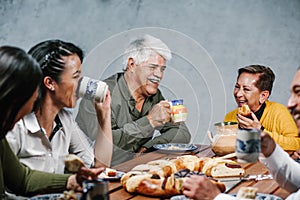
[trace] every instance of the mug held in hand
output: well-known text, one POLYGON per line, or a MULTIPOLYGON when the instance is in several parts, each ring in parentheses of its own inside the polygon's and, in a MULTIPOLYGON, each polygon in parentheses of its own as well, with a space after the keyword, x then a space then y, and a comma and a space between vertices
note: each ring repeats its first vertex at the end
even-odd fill
POLYGON ((171 109, 171 114, 172 122, 174 123, 178 123, 186 121, 187 117, 187 110, 185 106, 183 104, 183 99, 177 99, 169 102, 171 109))
POLYGON ((261 151, 261 130, 257 129, 238 129, 236 143, 236 154, 238 161, 238 162, 245 163, 253 163, 257 161, 259 156, 259 154, 261 151))
POLYGON ((108 88, 107 84, 105 82, 98 80, 92 79, 88 77, 84 76, 79 82, 78 89, 77 88, 78 97, 83 97, 87 99, 94 100, 98 102, 102 102, 106 99, 105 98, 108 88))

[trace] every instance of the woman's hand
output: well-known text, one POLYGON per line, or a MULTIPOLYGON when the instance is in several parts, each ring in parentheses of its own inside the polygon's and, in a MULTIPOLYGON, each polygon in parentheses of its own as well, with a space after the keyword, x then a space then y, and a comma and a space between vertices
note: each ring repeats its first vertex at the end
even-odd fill
POLYGON ((111 117, 111 108, 110 103, 111 105, 111 100, 110 91, 108 90, 106 94, 105 99, 103 102, 95 102, 95 109, 97 113, 98 123, 99 121, 100 127, 102 124, 105 120, 106 119, 111 117))
POLYGON ((239 127, 247 129, 251 129, 252 128, 257 129, 261 129, 262 125, 261 124, 253 112, 251 112, 251 115, 252 119, 241 115, 239 114, 237 114, 237 120, 239 124, 239 127))
POLYGON ((86 180, 90 180, 97 179, 99 174, 105 170, 105 168, 104 167, 96 168, 91 168, 89 169, 85 167, 81 167, 81 169, 75 174, 71 175, 68 179, 67 185, 66 188, 68 190, 73 190, 76 192, 82 192, 82 188, 81 186, 83 181, 86 180))
POLYGON ((112 158, 113 150, 113 141, 112 137, 111 118, 111 100, 110 91, 108 90, 106 94, 105 100, 102 102, 95 102, 95 108, 97 113, 98 125, 98 132, 95 143, 94 147, 95 163, 95 167, 104 166, 110 167, 112 158))

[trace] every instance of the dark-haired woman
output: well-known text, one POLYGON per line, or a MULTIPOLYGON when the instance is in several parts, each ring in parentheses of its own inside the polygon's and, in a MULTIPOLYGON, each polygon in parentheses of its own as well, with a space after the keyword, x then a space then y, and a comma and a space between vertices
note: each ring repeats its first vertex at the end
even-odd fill
POLYGON ((274 80, 275 80, 275 76, 272 70, 268 67, 260 65, 251 65, 238 69, 238 75, 233 94, 238 107, 247 104, 252 112, 250 118, 238 114, 238 109, 233 110, 226 115, 224 121, 234 121, 238 122, 240 127, 248 129, 253 128, 264 130, 266 132, 285 150, 296 150, 300 148, 300 139, 298 136, 298 130, 292 117, 287 108, 283 105, 276 102, 269 101, 268 99, 271 94, 274 80))
POLYGON ((110 95, 108 94, 103 103, 95 103, 100 128, 95 143, 90 142, 88 138, 77 125, 71 112, 64 108, 74 108, 78 99, 76 91, 81 74, 81 64, 83 60, 83 53, 81 49, 73 44, 59 40, 48 40, 40 43, 31 48, 29 52, 39 63, 43 74, 42 81, 40 88, 40 96, 35 107, 33 112, 25 116, 17 123, 12 131, 7 135, 7 139, 11 147, 22 163, 31 168, 53 173, 64 173, 64 165, 63 160, 67 154, 76 154, 82 159, 87 167, 110 166, 112 151, 112 141, 110 109, 110 95))
POLYGON ((8 131, 12 129, 17 121, 32 110, 35 101, 38 96, 39 85, 42 79, 41 71, 37 62, 22 50, 16 47, 2 46, 0 49, 0 199, 5 199, 5 188, 18 195, 29 196, 36 194, 46 193, 61 192, 67 189, 80 190, 80 186, 77 181, 81 182, 84 178, 88 178, 87 173, 91 178, 95 178, 104 168, 90 169, 82 168, 78 175, 62 174, 53 174, 32 170, 20 163, 18 159, 12 151, 5 137, 8 131))

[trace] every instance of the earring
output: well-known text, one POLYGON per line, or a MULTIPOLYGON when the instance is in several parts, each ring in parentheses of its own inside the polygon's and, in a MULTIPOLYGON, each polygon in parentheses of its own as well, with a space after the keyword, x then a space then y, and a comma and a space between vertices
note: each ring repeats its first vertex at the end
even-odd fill
POLYGON ((52 91, 54 91, 54 88, 52 87, 49 89, 52 91))

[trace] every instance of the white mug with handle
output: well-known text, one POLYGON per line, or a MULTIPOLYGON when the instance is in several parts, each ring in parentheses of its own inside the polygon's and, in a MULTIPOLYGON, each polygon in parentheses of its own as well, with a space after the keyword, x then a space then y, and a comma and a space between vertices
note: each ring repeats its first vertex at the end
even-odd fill
POLYGON ((98 102, 103 102, 105 99, 108 88, 108 86, 105 82, 98 80, 93 79, 85 76, 83 76, 80 80, 78 85, 77 92, 78 97, 83 98, 85 98, 97 101, 98 102))

